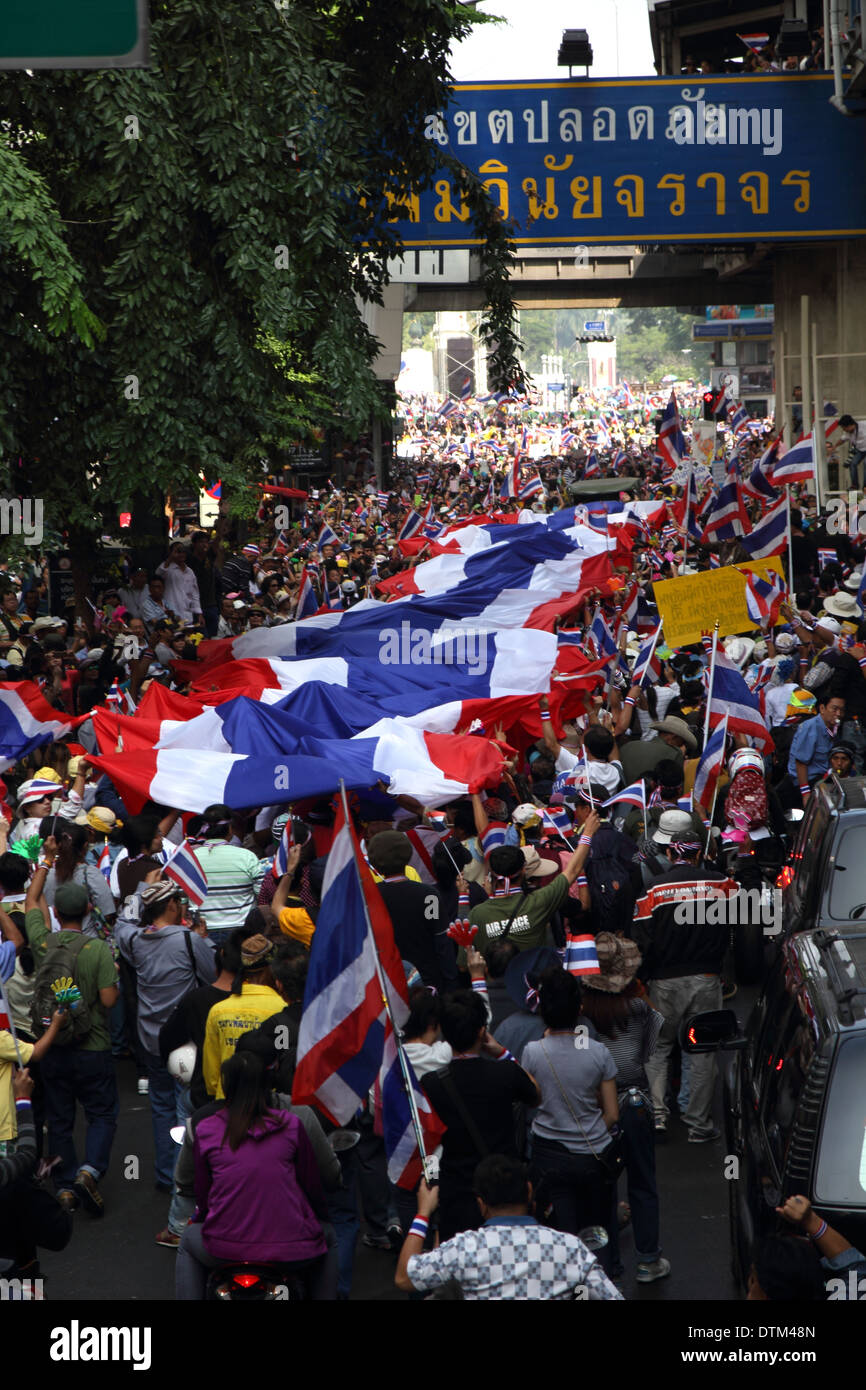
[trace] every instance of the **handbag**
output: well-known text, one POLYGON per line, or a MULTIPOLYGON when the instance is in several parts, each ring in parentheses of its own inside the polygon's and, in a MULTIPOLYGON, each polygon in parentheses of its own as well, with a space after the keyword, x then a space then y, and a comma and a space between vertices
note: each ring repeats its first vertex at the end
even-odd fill
POLYGON ((624 1152, 621 1132, 611 1137, 611 1141, 599 1155, 589 1138, 578 1116, 575 1112, 564 1089, 542 1039, 541 1047, 548 1065, 568 1110, 579 1129, 593 1156, 603 1169, 605 1178, 608 1182, 615 1183, 624 1167, 624 1152))

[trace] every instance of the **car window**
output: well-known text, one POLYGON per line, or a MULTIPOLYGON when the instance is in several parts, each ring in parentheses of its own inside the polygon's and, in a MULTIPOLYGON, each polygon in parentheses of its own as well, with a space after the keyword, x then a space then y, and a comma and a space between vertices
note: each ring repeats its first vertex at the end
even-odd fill
POLYGON ((809 1024, 795 1004, 789 1011, 775 1045, 762 1061, 767 1069, 767 1080, 764 1092, 763 1111, 764 1128, 773 1160, 779 1174, 783 1170, 794 1121, 807 1070, 814 1052, 814 1042, 809 1024))
POLYGON ((866 823, 858 823, 843 832, 839 840, 829 885, 828 911, 831 918, 838 920, 858 920, 866 915, 866 823))
POLYGON ((823 1121, 820 1134, 815 1179, 814 1201, 843 1206, 866 1206, 866 1034, 858 1033, 843 1039, 838 1049, 828 1086, 823 1121))
POLYGON ((807 907, 813 887, 818 866, 822 858, 821 851, 829 821, 829 816, 825 803, 819 798, 814 798, 808 806, 793 858, 795 874, 791 887, 794 898, 795 910, 799 913, 807 907))

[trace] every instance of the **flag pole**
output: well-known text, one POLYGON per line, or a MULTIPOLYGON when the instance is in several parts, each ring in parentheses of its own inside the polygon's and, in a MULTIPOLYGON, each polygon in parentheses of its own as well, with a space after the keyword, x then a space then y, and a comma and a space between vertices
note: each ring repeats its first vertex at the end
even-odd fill
POLYGON ((704 724, 703 744, 705 749, 709 734, 709 729, 712 689, 716 659, 717 642, 720 623, 717 618, 713 631, 711 655, 707 694, 707 705, 704 724))
POLYGON ((787 547, 788 551, 789 573, 789 580, 790 591, 793 595, 794 589, 793 578, 794 578, 791 521, 791 508, 790 485, 786 485, 785 489, 787 506, 786 515, 787 547))
POLYGON ((574 852, 576 847, 562 833, 556 825, 546 808, 542 808, 542 819, 549 821, 551 827, 555 832, 558 838, 561 839, 571 852, 574 852))
POLYGON ((595 804, 592 793, 590 776, 585 748, 582 743, 581 748, 583 759, 585 773, 587 781, 587 791, 592 811, 595 811, 595 804))
POLYGON ((2 980, 0 980, 0 1012, 4 1012, 8 1019, 9 1029, 13 1042, 18 1067, 23 1070, 26 1065, 22 1058, 12 1013, 3 987, 2 980))
MULTIPOLYGON (((425 1153, 424 1138, 407 1061, 392 1009, 370 916, 357 857, 354 834, 352 835, 353 859, 359 885, 367 929, 372 946, 376 969, 383 1000, 393 1032, 414 1131, 420 1154, 425 1179, 429 1181, 431 1177, 431 1157, 425 1153)), ((346 824, 352 826, 344 779, 340 778, 339 786, 346 824)))
MULTIPOLYGON (((705 861, 707 859, 711 838, 712 823, 721 774, 724 767, 724 754, 726 747, 728 732, 728 716, 727 711, 724 718, 723 756, 719 774, 716 778, 710 807, 708 813, 708 820, 706 840, 702 857, 705 861)), ((694 810, 694 796, 692 792, 692 802, 694 810)))
MULTIPOLYGON (((646 671, 648 671, 651 664, 663 623, 659 622, 653 637, 652 645, 646 665, 646 671)), ((634 666, 632 670, 632 677, 634 678, 635 671, 640 653, 636 656, 634 666)))

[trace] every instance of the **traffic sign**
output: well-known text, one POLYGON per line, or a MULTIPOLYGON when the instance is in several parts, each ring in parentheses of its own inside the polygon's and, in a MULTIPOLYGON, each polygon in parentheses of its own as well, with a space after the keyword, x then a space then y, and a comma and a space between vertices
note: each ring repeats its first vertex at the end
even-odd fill
POLYGON ((605 321, 585 321, 584 326, 584 332, 597 332, 601 333, 605 332, 605 321))
POLYGON ((4 0, 0 9, 0 70, 45 69, 87 69, 145 67, 148 63, 147 41, 148 23, 147 0, 90 0, 72 6, 68 0, 4 0))

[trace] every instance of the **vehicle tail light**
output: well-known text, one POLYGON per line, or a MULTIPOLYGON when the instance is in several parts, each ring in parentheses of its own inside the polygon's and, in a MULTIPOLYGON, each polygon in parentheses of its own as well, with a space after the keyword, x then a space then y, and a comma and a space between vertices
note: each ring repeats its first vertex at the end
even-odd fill
POLYGON ((244 1288, 250 1288, 259 1283, 259 1276, 254 1273, 237 1274, 233 1278, 233 1282, 238 1285, 244 1288))
POLYGON ((775 885, 777 889, 783 889, 790 885, 794 877, 794 868, 790 865, 785 865, 777 877, 775 885))

